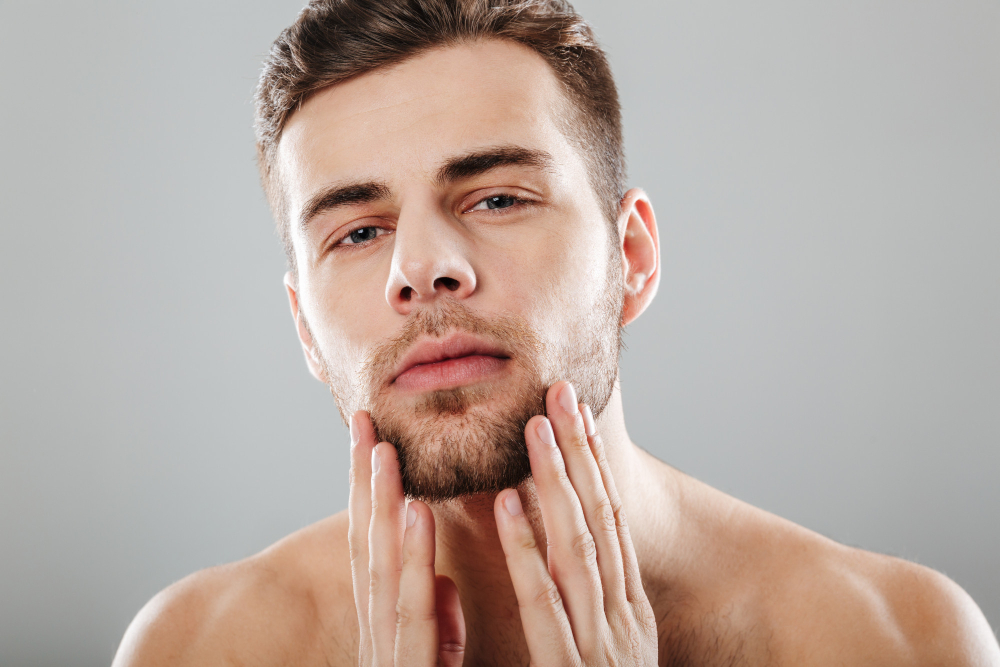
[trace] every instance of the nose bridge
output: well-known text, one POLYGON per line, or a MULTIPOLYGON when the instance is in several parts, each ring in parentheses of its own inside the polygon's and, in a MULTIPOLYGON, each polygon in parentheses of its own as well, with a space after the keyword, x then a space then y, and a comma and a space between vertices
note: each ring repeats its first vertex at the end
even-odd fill
POLYGON ((401 207, 395 230, 392 263, 386 290, 386 299, 392 307, 406 314, 418 303, 426 303, 445 293, 457 299, 467 297, 475 291, 476 277, 469 256, 469 245, 463 230, 457 222, 451 219, 438 203, 428 196, 415 201, 411 199, 410 205, 401 207))

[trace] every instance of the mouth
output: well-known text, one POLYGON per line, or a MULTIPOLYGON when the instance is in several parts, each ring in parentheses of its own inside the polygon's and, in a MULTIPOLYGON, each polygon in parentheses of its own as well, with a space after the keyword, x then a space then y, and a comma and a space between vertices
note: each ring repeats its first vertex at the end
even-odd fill
POLYGON ((440 338, 424 340, 414 345, 401 361, 391 384, 399 390, 405 392, 423 392, 455 388, 488 380, 504 371, 510 361, 509 355, 499 347, 469 334, 457 333, 440 338))

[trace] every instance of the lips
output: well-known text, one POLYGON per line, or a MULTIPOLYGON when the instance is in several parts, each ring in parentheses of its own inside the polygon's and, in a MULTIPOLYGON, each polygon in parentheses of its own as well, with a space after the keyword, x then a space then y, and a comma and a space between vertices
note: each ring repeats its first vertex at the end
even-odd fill
POLYGON ((457 333, 441 338, 424 340, 416 344, 401 360, 391 382, 400 390, 427 391, 474 383, 503 370, 510 358, 506 351, 494 344, 469 334, 457 333))

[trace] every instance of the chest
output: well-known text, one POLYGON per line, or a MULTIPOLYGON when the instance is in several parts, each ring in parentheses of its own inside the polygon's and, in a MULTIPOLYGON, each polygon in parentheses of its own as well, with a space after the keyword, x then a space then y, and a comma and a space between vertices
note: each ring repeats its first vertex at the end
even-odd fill
MULTIPOLYGON (((757 626, 741 627, 725 611, 665 616, 659 624, 659 667, 754 667, 773 665, 767 634, 757 626)), ((530 657, 521 627, 499 619, 497 623, 469 629, 464 665, 480 667, 524 667, 530 664, 530 657)), ((316 665, 341 665, 353 667, 358 664, 358 642, 356 636, 344 634, 328 645, 324 656, 317 655, 316 665)))

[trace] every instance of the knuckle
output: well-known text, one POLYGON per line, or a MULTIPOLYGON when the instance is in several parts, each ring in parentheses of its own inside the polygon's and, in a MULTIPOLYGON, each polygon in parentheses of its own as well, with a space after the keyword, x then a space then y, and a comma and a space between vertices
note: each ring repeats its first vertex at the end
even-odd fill
POLYGON ((594 530, 598 530, 604 533, 614 535, 617 531, 617 517, 610 501, 604 501, 599 503, 593 510, 591 520, 594 530))
POLYGON ((581 415, 577 414, 572 417, 572 427, 574 431, 574 435, 570 440, 570 446, 582 452, 590 453, 590 445, 586 437, 583 419, 581 415))
POLYGON ((625 518, 624 513, 619 513, 617 520, 617 528, 620 538, 623 542, 631 544, 632 542, 629 527, 625 518))
POLYGON ((610 473, 610 471, 607 460, 603 441, 599 433, 590 439, 592 454, 603 474, 604 473, 610 473))
POLYGON ((367 554, 355 549, 351 549, 350 560, 352 571, 360 571, 368 569, 369 559, 367 554))
POLYGON ((643 601, 634 604, 635 608, 635 616, 642 629, 655 635, 657 628, 657 623, 655 613, 643 594, 643 601))
POLYGON ((555 611, 562 609, 562 600, 558 588, 553 580, 549 578, 539 584, 531 598, 530 603, 532 607, 538 607, 555 611))
POLYGON ((519 533, 516 544, 519 549, 529 551, 537 550, 537 542, 533 530, 529 528, 519 533))
POLYGON ((383 587, 383 579, 377 570, 373 568, 369 568, 369 590, 371 595, 375 596, 379 594, 383 587))
POLYGON ((433 555, 429 553, 425 550, 411 545, 405 545, 402 551, 401 568, 414 569, 422 569, 428 566, 433 566, 433 555))
POLYGON ((456 642, 446 642, 439 645, 439 653, 444 654, 448 654, 460 657, 465 652, 465 648, 464 644, 456 642))
POLYGON ((604 456, 604 445, 602 437, 600 433, 597 433, 591 438, 595 451, 596 456, 601 464, 606 463, 606 460, 604 456))
POLYGON ((572 489, 572 483, 569 476, 567 468, 563 460, 561 458, 556 460, 555 465, 553 465, 553 475, 557 484, 559 485, 566 486, 572 489))
POLYGON ((401 570, 405 568, 419 567, 427 564, 428 556, 426 545, 422 544, 418 536, 407 535, 402 544, 400 554, 400 564, 401 570))
POLYGON ((635 623, 634 609, 629 605, 615 605, 606 612, 609 620, 609 625, 620 633, 635 623))
POLYGON ((386 577, 384 573, 377 567, 369 567, 369 590, 371 595, 376 597, 388 590, 392 590, 389 587, 392 581, 398 580, 400 569, 396 567, 394 572, 395 578, 391 577, 386 577))
POLYGON ((643 664, 647 662, 646 657, 656 654, 656 635, 655 630, 651 635, 645 628, 637 627, 631 620, 629 624, 625 626, 618 631, 612 644, 613 648, 609 645, 610 652, 614 655, 613 664, 643 664))
POLYGON ((404 629, 434 621, 435 617, 433 610, 429 609, 414 609, 402 602, 398 602, 396 608, 397 628, 404 629))
POLYGON ((609 505, 613 513, 614 521, 617 526, 625 526, 625 517, 623 505, 619 497, 615 496, 616 497, 609 497, 609 505))
POLYGON ((573 538, 570 547, 570 552, 573 557, 589 562, 596 562, 596 544, 592 534, 588 531, 584 531, 573 538))

